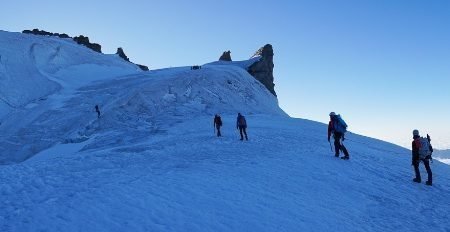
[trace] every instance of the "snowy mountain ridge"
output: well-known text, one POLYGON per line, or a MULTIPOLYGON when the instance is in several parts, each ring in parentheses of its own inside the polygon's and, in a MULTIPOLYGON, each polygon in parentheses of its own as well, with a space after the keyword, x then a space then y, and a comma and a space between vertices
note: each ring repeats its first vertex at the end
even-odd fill
POLYGON ((0 122, 0 204, 0 231, 448 231, 450 220, 448 213, 450 186, 450 167, 437 161, 432 164, 434 183, 433 187, 412 183, 411 151, 386 142, 348 133, 345 142, 352 158, 347 161, 335 158, 326 137, 327 125, 307 120, 290 118, 279 108, 277 99, 245 70, 252 61, 207 64, 198 70, 182 67, 143 72, 117 57, 94 53, 83 47, 61 39, 0 32, 0 122), (247 117, 249 141, 240 141, 235 122, 238 111, 247 117), (215 137, 212 119, 215 113, 221 114, 223 120, 222 137, 215 137), (97 118, 94 107, 100 105, 101 117, 97 118))
POLYGON ((146 127, 148 131, 157 131, 176 122, 200 115, 220 113, 271 114, 288 116, 278 107, 277 99, 270 95, 258 81, 253 78, 239 65, 219 65, 209 64, 198 70, 192 70, 188 67, 184 67, 153 71, 148 73, 139 71, 135 66, 115 56, 109 56, 94 52, 69 40, 57 38, 2 32, 0 36, 0 42, 10 44, 2 47, 3 59, 1 77, 1 95, 4 100, 2 126, 4 139, 0 142, 0 163, 19 162, 57 143, 66 142, 81 141, 98 132, 115 129, 127 134, 130 127, 146 127), (86 117, 85 113, 91 111, 97 103, 103 112, 102 123, 108 123, 107 128, 101 128, 93 113, 86 117))
MULTIPOLYGON (((61 89, 61 85, 66 83, 73 88, 75 83, 88 80, 94 80, 100 78, 105 78, 138 72, 136 66, 119 59, 114 55, 106 55, 100 54, 77 44, 69 39, 63 39, 55 37, 47 37, 0 31, 0 44, 2 44, 0 51, 1 56, 0 63, 0 96, 3 110, 5 106, 14 107, 23 106, 31 102, 47 96, 61 89)), ((4 114, 4 110, 0 114, 4 114)))

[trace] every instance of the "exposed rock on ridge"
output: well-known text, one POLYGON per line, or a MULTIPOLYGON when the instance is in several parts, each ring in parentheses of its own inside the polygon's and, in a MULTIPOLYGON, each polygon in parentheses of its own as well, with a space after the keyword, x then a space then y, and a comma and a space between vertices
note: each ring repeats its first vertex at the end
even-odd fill
POLYGON ((116 54, 123 59, 129 62, 130 62, 129 58, 126 56, 122 48, 120 47, 118 49, 117 47, 117 51, 116 54))
POLYGON ((261 48, 256 52, 254 56, 261 56, 261 59, 248 67, 247 71, 254 77, 264 85, 273 95, 277 96, 274 89, 275 83, 274 85, 273 68, 274 68, 273 57, 274 55, 272 45, 268 44, 261 48))
POLYGON ((76 42, 85 46, 97 52, 102 53, 101 50, 101 45, 96 43, 90 43, 89 38, 82 35, 78 36, 77 36, 73 38, 68 35, 64 33, 63 34, 57 33, 48 32, 43 30, 35 29, 31 30, 23 30, 22 33, 27 34, 31 34, 45 36, 56 36, 62 38, 71 38, 76 42))
MULTIPOLYGON (((118 49, 117 47, 117 50, 116 54, 123 59, 128 62, 132 63, 126 55, 121 47, 119 47, 118 49)), ((149 71, 149 68, 148 67, 144 65, 136 64, 141 70, 145 71, 149 71)))
POLYGON ((88 37, 81 35, 73 38, 73 40, 79 44, 81 44, 89 48, 94 51, 101 53, 102 53, 101 49, 101 45, 96 43, 92 43, 89 41, 89 37, 88 37))
MULTIPOLYGON (((44 36, 56 36, 62 38, 70 38, 74 40, 77 43, 85 46, 96 52, 102 53, 101 49, 101 45, 96 43, 92 43, 89 41, 89 37, 88 37, 81 35, 74 37, 73 38, 68 35, 64 33, 63 34, 57 33, 48 32, 43 30, 35 29, 31 30, 23 30, 22 33, 29 34, 39 35, 44 36)), ((125 54, 122 48, 118 48, 117 52, 116 52, 120 57, 129 62, 132 63, 129 59, 125 54)), ((137 65, 141 70, 145 71, 149 71, 149 69, 146 65, 134 64, 137 65)))
POLYGON ((53 36, 57 36, 61 38, 69 38, 71 37, 64 33, 63 34, 55 33, 48 32, 43 30, 34 29, 32 30, 25 30, 21 33, 30 34, 40 35, 53 36))
MULTIPOLYGON (((247 71, 256 79, 262 83, 273 95, 277 96, 274 89, 275 83, 274 85, 273 68, 274 68, 273 57, 274 55, 272 45, 267 44, 256 51, 252 58, 260 56, 261 58, 257 61, 248 67, 247 66, 247 71)), ((219 59, 219 61, 232 61, 231 58, 230 51, 225 51, 219 59)))
POLYGON ((224 51, 226 52, 222 52, 224 53, 220 56, 219 61, 232 61, 231 56, 231 52, 229 51, 224 51))

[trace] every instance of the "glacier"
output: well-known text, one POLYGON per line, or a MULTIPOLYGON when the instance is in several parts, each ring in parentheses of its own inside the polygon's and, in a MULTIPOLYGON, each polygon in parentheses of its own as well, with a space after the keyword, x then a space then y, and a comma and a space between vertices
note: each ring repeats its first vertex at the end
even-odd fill
POLYGON ((99 54, 68 40, 0 31, 0 205, 0 231, 449 231, 450 166, 437 161, 433 162, 434 183, 432 187, 412 182, 411 151, 390 143, 349 132, 344 142, 352 158, 347 161, 335 158, 326 139, 327 125, 313 121, 289 117, 278 105, 278 101, 265 87, 246 72, 245 67, 255 59, 239 62, 212 62, 195 71, 186 66, 143 72, 114 55, 99 54), (235 123, 238 111, 247 117, 249 141, 240 141, 235 123), (213 115, 221 114, 224 125, 221 139, 214 136, 213 115), (98 103, 102 116, 98 119, 94 107, 98 103))

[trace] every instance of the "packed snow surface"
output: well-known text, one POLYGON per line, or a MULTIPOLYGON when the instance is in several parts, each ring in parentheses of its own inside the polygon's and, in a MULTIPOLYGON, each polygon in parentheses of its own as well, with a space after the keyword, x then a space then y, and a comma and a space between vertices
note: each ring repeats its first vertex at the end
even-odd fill
POLYGON ((412 183, 412 170, 408 151, 396 146, 352 134, 348 135, 346 144, 351 153, 351 160, 345 161, 333 157, 325 137, 326 127, 321 124, 303 120, 276 116, 256 115, 247 116, 249 141, 239 141, 235 125, 235 115, 224 115, 223 138, 213 136, 212 117, 200 117, 185 121, 158 133, 152 133, 144 129, 137 136, 145 139, 135 142, 114 132, 104 132, 78 144, 60 144, 22 163, 0 167, 1 184, 0 196, 2 207, 0 214, 0 231, 251 231, 449 231, 449 167, 436 161, 432 165, 435 177, 433 187, 412 183), (111 144, 101 147, 100 136, 112 139, 111 144))
MULTIPOLYGON (((0 32, 1 62, 22 63, 29 74, 35 74, 34 67, 39 69, 35 82, 44 85, 39 91, 27 86, 20 88, 20 72, 7 65, 0 66, 1 81, 8 84, 1 89, 2 101, 7 103, 1 117, 0 164, 0 231, 448 231, 450 227, 450 167, 437 161, 432 163, 434 186, 412 183, 413 174, 410 151, 392 144, 350 133, 344 142, 352 157, 348 161, 335 158, 326 137, 326 125, 312 121, 289 118, 279 107, 275 97, 239 65, 207 64, 199 70, 191 70, 187 67, 141 72, 116 57, 91 53, 83 47, 60 39, 0 32), (56 44, 63 50, 71 48, 75 60, 89 60, 87 65, 66 65, 68 61, 53 66, 44 61, 38 66, 27 56, 17 56, 10 51, 5 40, 17 47, 30 46, 31 41, 41 44, 56 44), (237 111, 247 117, 249 141, 240 141, 236 125, 237 111), (221 138, 214 136, 213 117, 215 113, 221 114, 224 124, 221 138), (98 119, 94 107, 98 103, 102 115, 98 119), (14 98, 22 92, 29 94, 20 99, 14 98)), ((426 180, 426 173, 421 165, 422 179, 426 180)), ((47 49, 43 49, 39 54, 46 54, 47 49)))

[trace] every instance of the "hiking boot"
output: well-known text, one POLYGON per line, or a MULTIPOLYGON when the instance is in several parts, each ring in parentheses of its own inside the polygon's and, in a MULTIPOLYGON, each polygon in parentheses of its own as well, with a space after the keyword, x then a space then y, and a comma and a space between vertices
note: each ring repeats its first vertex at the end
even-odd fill
POLYGON ((349 158, 349 156, 343 156, 345 157, 341 157, 341 159, 346 160, 350 159, 349 158))
POLYGON ((415 178, 414 177, 413 182, 420 183, 421 183, 421 179, 415 178))
POLYGON ((335 154, 335 157, 339 157, 339 154, 335 154))
POLYGON ((239 139, 242 141, 243 141, 243 138, 239 139))
POLYGON ((246 137, 247 142, 248 141, 248 137, 246 137))
POLYGON ((426 181, 426 185, 431 186, 432 186, 432 181, 426 181))

